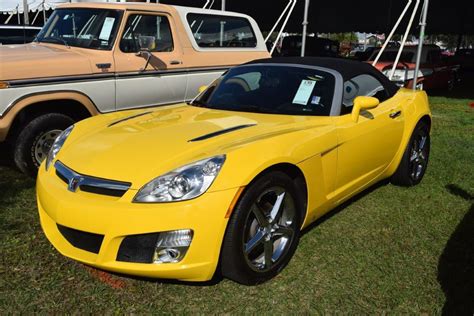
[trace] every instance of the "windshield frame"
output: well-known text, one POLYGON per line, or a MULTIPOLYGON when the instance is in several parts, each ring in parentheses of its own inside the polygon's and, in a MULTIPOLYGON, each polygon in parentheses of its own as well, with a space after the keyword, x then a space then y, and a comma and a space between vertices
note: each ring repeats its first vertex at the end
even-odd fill
POLYGON ((124 10, 117 9, 101 8, 94 8, 72 7, 56 8, 53 13, 48 19, 45 25, 41 29, 35 38, 34 42, 61 45, 68 47, 75 47, 79 48, 95 50, 100 51, 112 51, 117 41, 118 36, 120 32, 121 27, 124 14, 124 10), (108 11, 116 13, 117 20, 114 25, 112 30, 111 37, 112 38, 107 48, 100 48, 78 45, 76 43, 72 43, 66 40, 62 37, 44 37, 44 33, 50 28, 54 18, 58 13, 60 11, 65 11, 68 10, 81 10, 88 11, 86 10, 99 11, 108 11), (48 40, 51 38, 55 39, 57 40, 48 40), (61 40, 64 44, 60 43, 61 40))
MULTIPOLYGON (((217 82, 217 86, 228 73, 232 69, 239 68, 260 66, 267 67, 284 67, 301 68, 315 70, 325 72, 333 75, 335 80, 334 85, 334 89, 330 112, 327 117, 340 115, 342 104, 343 80, 342 75, 337 71, 333 69, 324 67, 301 64, 283 63, 250 63, 230 68, 220 77, 210 84, 208 88, 217 82)), ((211 109, 224 110, 222 109, 211 107, 201 101, 200 98, 205 94, 208 89, 207 89, 202 93, 201 93, 188 104, 192 106, 203 107, 211 109)), ((225 111, 245 112, 256 113, 262 113, 272 115, 272 114, 277 115, 306 116, 313 116, 317 117, 317 115, 305 114, 291 114, 272 112, 242 111, 229 109, 225 109, 225 111)))

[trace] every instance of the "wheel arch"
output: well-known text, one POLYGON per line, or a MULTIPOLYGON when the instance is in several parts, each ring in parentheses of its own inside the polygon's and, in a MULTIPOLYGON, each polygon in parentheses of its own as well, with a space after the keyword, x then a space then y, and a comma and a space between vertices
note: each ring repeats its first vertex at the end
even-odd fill
POLYGON ((5 131, 4 135, 0 135, 0 140, 11 140, 17 135, 22 126, 38 116, 49 113, 58 113, 67 115, 77 121, 100 113, 90 98, 85 94, 75 91, 62 91, 60 92, 49 92, 37 93, 24 96, 17 100, 10 106, 2 119, 5 131))
POLYGON ((410 141, 412 135, 419 123, 423 122, 427 124, 430 132, 431 132, 432 123, 432 119, 430 114, 426 113, 421 115, 415 120, 410 124, 410 128, 408 132, 402 141, 399 150, 390 165, 387 169, 385 173, 386 177, 391 177, 396 171, 402 160, 403 155, 410 141))
POLYGON ((308 193, 307 182, 303 172, 298 166, 292 163, 284 162, 280 162, 267 167, 258 173, 253 179, 246 187, 248 187, 259 178, 266 174, 273 172, 279 171, 284 173, 294 180, 294 182, 297 188, 297 193, 301 193, 300 197, 303 203, 303 210, 300 220, 302 225, 306 217, 308 205, 308 193))

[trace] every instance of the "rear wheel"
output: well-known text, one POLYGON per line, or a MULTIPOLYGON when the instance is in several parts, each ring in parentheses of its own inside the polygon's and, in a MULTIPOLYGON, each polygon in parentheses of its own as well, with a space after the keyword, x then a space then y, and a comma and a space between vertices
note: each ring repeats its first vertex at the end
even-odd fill
POLYGON ((14 160, 17 167, 23 172, 32 176, 35 176, 38 168, 41 163, 47 156, 52 144, 58 135, 66 128, 74 123, 74 120, 68 116, 57 113, 48 113, 40 116, 27 123, 22 129, 14 143, 14 160))
POLYGON ((430 149, 430 143, 429 126, 424 122, 419 122, 415 128, 401 161, 395 173, 392 177, 391 182, 394 184, 404 186, 412 186, 420 183, 426 171, 428 164, 430 149))
POLYGON ((298 245, 300 229, 300 221, 303 204, 292 179, 282 172, 273 172, 260 177, 249 186, 240 199, 230 219, 224 239, 221 256, 222 272, 224 276, 241 284, 250 285, 264 282, 274 277, 288 264, 298 245))

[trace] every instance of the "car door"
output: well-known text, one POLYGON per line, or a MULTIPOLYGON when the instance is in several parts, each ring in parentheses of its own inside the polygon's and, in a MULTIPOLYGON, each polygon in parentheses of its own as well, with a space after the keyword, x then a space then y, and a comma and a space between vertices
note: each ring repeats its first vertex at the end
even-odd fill
POLYGON ((362 186, 369 183, 381 174, 393 159, 399 147, 402 137, 404 122, 404 114, 400 105, 397 101, 389 98, 382 84, 374 76, 363 74, 346 81, 343 88, 343 102, 341 114, 336 120, 336 125, 338 137, 338 156, 337 169, 336 192, 341 199, 357 190, 362 186), (382 102, 375 108, 361 112, 357 122, 350 118, 354 100, 357 96, 375 96, 382 102))
POLYGON ((120 109, 150 106, 183 102, 185 98, 187 79, 187 73, 182 58, 182 48, 176 36, 176 30, 171 17, 164 13, 151 13, 129 12, 126 17, 125 25, 119 39, 119 43, 114 54, 117 78, 116 83, 116 108, 120 109), (152 54, 148 64, 146 54, 138 54, 144 45, 148 46, 148 51, 152 54))

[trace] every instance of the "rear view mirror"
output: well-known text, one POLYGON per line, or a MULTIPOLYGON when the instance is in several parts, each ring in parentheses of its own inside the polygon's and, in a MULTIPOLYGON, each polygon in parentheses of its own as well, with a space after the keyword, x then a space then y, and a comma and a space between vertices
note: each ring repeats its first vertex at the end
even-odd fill
POLYGON ((380 102, 377 98, 373 97, 363 96, 359 96, 355 98, 351 116, 353 121, 357 123, 361 110, 365 110, 374 108, 378 106, 380 102))

